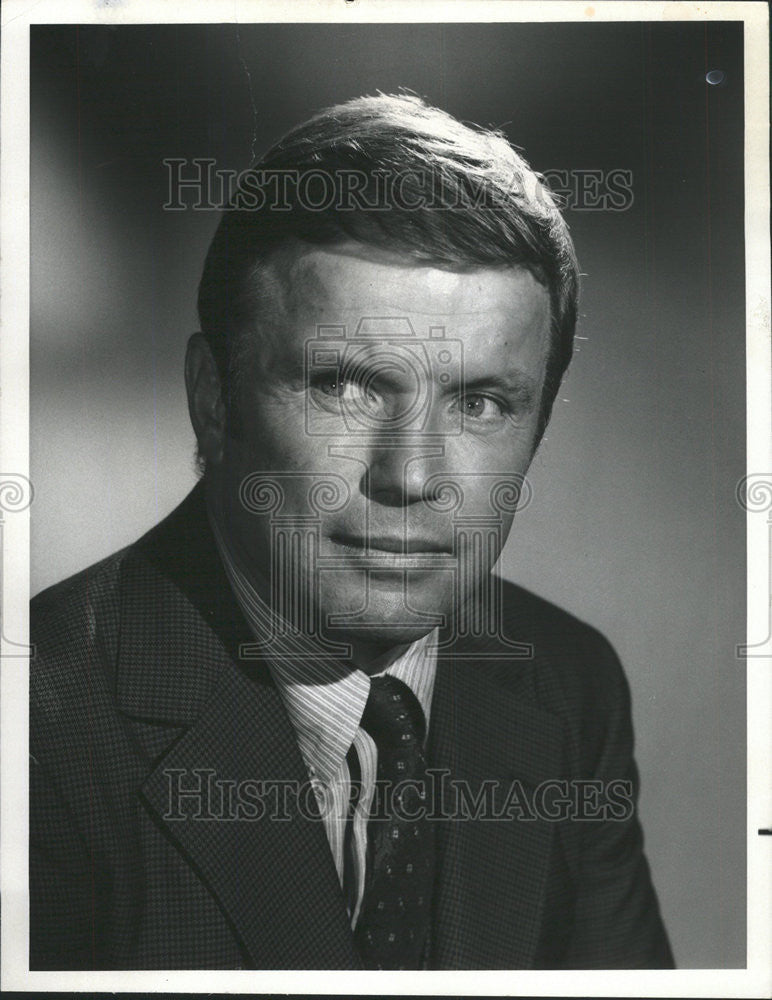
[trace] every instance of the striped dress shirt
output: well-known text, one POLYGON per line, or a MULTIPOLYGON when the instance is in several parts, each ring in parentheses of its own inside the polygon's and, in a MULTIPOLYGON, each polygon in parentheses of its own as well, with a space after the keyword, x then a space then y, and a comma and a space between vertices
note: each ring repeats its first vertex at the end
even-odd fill
MULTIPOLYGON (((359 726, 370 691, 370 678, 363 670, 345 668, 342 663, 321 652, 310 636, 276 626, 276 616, 251 583, 229 541, 227 530, 210 506, 209 518, 224 568, 237 601, 265 657, 296 732, 298 744, 312 783, 338 875, 344 889, 346 830, 351 792, 351 775, 346 757, 351 747, 355 748, 360 766, 362 790, 352 820, 350 869, 355 880, 354 903, 350 913, 352 928, 356 925, 363 900, 367 846, 367 823, 376 781, 378 752, 372 737, 359 726)), ((408 685, 420 703, 428 729, 437 658, 437 629, 411 644, 380 673, 394 676, 408 685)))

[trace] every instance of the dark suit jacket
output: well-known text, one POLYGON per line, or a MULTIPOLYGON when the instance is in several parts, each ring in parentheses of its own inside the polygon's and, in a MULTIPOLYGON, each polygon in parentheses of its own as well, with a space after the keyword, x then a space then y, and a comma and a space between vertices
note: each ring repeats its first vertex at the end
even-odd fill
MULTIPOLYGON (((169 819, 170 773, 190 787, 194 769, 212 769, 225 779, 307 780, 289 718, 265 663, 240 659, 239 644, 252 639, 226 581, 209 529, 200 485, 169 517, 135 544, 34 598, 32 616, 30 854, 31 968, 197 968, 360 969, 324 825, 291 806, 289 819, 169 819)), ((640 826, 634 814, 626 820, 472 819, 437 823, 438 874, 433 902, 431 968, 463 969, 668 967, 672 959, 645 861, 640 826)), ((513 658, 490 641, 461 644, 460 657, 440 658, 432 706, 429 763, 467 786, 472 798, 492 782, 498 807, 514 786, 529 796, 542 782, 555 779, 635 780, 628 687, 614 652, 599 633, 530 593, 505 585, 505 633, 534 647, 531 659, 513 658)))

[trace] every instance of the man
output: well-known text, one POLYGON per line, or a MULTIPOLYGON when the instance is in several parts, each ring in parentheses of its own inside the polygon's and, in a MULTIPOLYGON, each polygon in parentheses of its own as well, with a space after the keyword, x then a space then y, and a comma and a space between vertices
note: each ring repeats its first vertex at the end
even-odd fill
POLYGON ((189 340, 185 380, 203 480, 170 516, 134 545, 35 598, 33 613, 31 816, 31 967, 36 968, 259 968, 422 969, 667 967, 673 963, 642 849, 627 683, 615 655, 597 631, 491 573, 526 487, 525 476, 570 357, 576 315, 577 265, 566 227, 548 192, 501 135, 468 128, 415 98, 379 96, 328 109, 287 135, 241 182, 210 247, 199 290, 200 331, 189 340))

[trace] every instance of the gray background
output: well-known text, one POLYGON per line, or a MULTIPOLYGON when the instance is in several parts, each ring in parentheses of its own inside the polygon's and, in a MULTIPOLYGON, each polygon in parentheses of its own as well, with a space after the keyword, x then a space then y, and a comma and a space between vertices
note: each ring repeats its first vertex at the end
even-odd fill
POLYGON ((733 647, 745 637, 745 522, 733 492, 745 470, 742 140, 742 24, 678 24, 319 26, 32 28, 32 288, 31 367, 32 587, 34 593, 129 542, 173 508, 194 482, 193 449, 182 380, 183 345, 195 326, 195 291, 205 250, 217 221, 214 213, 167 213, 164 157, 214 157, 222 167, 242 168, 282 131, 322 106, 363 93, 409 87, 462 119, 502 127, 537 169, 631 169, 635 202, 626 212, 567 210, 585 276, 577 355, 532 471, 533 503, 519 515, 499 569, 604 630, 625 663, 632 689, 648 853, 679 966, 728 967, 745 964, 745 677, 733 647), (728 74, 721 87, 707 86, 705 72, 717 68, 728 74))

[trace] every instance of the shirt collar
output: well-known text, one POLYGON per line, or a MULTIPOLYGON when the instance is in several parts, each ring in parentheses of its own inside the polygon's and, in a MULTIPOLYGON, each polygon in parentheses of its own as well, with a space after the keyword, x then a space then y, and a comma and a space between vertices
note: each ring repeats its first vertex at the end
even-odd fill
MULTIPOLYGON (((237 601, 266 659, 296 732, 301 753, 312 774, 328 782, 334 780, 358 730, 370 689, 370 677, 360 669, 345 669, 339 660, 323 655, 311 637, 274 628, 275 615, 253 586, 229 542, 227 532, 212 509, 208 507, 209 519, 226 574, 237 601)), ((436 670, 438 629, 411 643, 382 673, 396 677, 409 686, 421 705, 428 729, 430 709, 436 670)))

